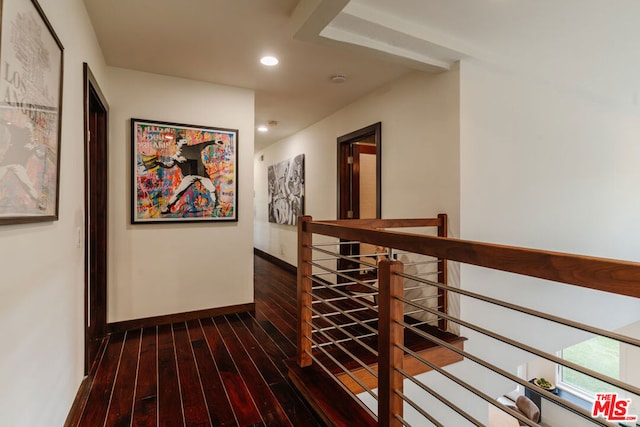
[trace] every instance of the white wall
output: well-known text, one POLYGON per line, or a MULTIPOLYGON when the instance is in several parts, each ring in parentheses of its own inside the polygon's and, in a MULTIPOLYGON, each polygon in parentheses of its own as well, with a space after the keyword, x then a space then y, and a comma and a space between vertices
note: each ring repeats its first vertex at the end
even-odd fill
MULTIPOLYGON (((605 257, 640 261, 640 200, 636 197, 640 176, 637 161, 640 151, 637 141, 640 136, 640 110, 637 105, 599 97, 569 85, 564 80, 554 81, 540 78, 531 70, 510 69, 478 61, 468 61, 461 65, 461 236, 466 239, 494 242, 605 257)), ((571 286, 557 286, 543 281, 515 280, 506 274, 485 272, 473 267, 462 267, 462 282, 471 287, 484 288, 493 293, 509 296, 516 300, 605 327, 618 328, 637 320, 640 315, 640 301, 612 296, 571 286), (606 315, 594 316, 593 306, 608 307, 606 315)))
MULTIPOLYGON (((460 150, 461 180, 461 238, 635 261, 640 261, 640 200, 637 196, 640 180, 640 169, 637 165, 640 154, 640 109, 632 96, 619 96, 617 91, 608 92, 606 87, 592 85, 563 73, 561 67, 546 72, 529 64, 513 63, 506 65, 469 59, 461 64, 460 150)), ((467 289, 495 295, 513 302, 606 329, 615 329, 640 320, 640 300, 614 296, 596 291, 467 266, 461 266, 461 286, 467 289)), ((569 329, 551 327, 501 309, 497 310, 463 298, 460 308, 465 318, 548 352, 554 352, 585 339, 585 335, 569 329)), ((484 339, 469 331, 462 331, 469 338, 464 349, 514 370, 516 365, 532 358, 523 353, 505 350, 497 353, 484 339)), ((627 87, 632 95, 634 85, 627 87)))
POLYGON ((306 172, 305 187, 306 202, 305 213, 317 219, 335 219, 337 208, 337 137, 377 122, 382 121, 382 218, 431 217, 443 212, 449 215, 451 235, 458 236, 459 213, 459 154, 458 149, 459 127, 459 71, 455 69, 449 72, 435 75, 416 72, 383 87, 349 105, 308 128, 257 153, 254 158, 255 174, 255 247, 293 264, 297 264, 296 227, 269 224, 267 214, 267 167, 304 152, 306 172))
POLYGON ((254 138, 254 95, 253 91, 109 67, 109 78, 112 94, 110 98, 109 195, 109 254, 108 321, 112 322, 248 303, 253 302, 253 236, 252 223, 253 201, 253 176, 252 161, 254 138), (188 124, 238 129, 238 222, 175 224, 130 224, 130 165, 131 159, 130 120, 136 118, 188 124))
MULTIPOLYGON (((623 81, 599 73, 596 83, 588 69, 581 76, 565 72, 559 64, 528 58, 527 62, 514 62, 514 57, 505 57, 506 65, 471 58, 461 63, 460 78, 460 237, 465 239, 640 261, 640 200, 637 196, 640 182, 640 170, 637 166, 640 155, 640 110, 637 93, 637 81, 623 81)), ((462 266, 460 280, 463 287, 604 328, 615 329, 640 320, 640 300, 613 296, 571 286, 560 286, 540 280, 518 278, 513 275, 470 266, 462 266)), ((463 299, 461 311, 464 318, 548 352, 554 352, 583 339, 585 335, 548 326, 501 309, 463 299)), ((529 354, 513 351, 464 329, 465 349, 514 373, 517 365, 531 359, 529 354)), ((473 366, 470 362, 463 362, 450 369, 462 374, 464 380, 481 387, 492 397, 513 389, 514 385, 473 366)), ((622 64, 610 63, 612 74, 625 69, 622 64)), ((479 405, 476 415, 485 417, 487 405, 479 405)), ((452 394, 452 388, 445 386, 440 392, 452 394)), ((572 52, 565 52, 570 61, 572 52)))
POLYGON ((84 172, 82 167, 84 147, 83 128, 83 62, 87 62, 108 99, 109 89, 106 81, 104 61, 82 1, 78 0, 39 0, 41 5, 64 46, 64 67, 59 220, 55 222, 0 227, 0 346, 0 425, 16 427, 62 426, 83 376, 84 333, 83 324, 84 272, 84 258, 82 246, 77 241, 82 238, 84 210, 83 182, 84 172))
POLYGON ((600 98, 556 82, 538 79, 535 74, 507 70, 497 65, 470 61, 462 64, 461 81, 461 138, 463 234, 470 238, 640 261, 640 226, 636 220, 640 211, 640 201, 635 195, 640 179, 640 171, 635 162, 640 156, 640 146, 636 143, 640 136, 640 108, 630 100, 625 104, 600 98))

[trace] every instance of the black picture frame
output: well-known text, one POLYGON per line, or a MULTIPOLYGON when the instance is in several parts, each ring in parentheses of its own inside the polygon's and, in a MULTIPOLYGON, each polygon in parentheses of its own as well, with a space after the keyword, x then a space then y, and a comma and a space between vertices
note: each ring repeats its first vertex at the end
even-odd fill
POLYGON ((296 156, 269 166, 267 170, 268 194, 268 221, 272 223, 288 225, 297 225, 298 217, 305 214, 305 154, 300 154, 296 156))
POLYGON ((213 221, 238 221, 238 129, 186 124, 131 118, 131 223, 135 224, 213 221))
POLYGON ((0 43, 0 224, 15 224, 57 220, 59 216, 59 196, 64 50, 63 46, 50 23, 36 0, 0 0, 0 18, 1 22, 0 43))

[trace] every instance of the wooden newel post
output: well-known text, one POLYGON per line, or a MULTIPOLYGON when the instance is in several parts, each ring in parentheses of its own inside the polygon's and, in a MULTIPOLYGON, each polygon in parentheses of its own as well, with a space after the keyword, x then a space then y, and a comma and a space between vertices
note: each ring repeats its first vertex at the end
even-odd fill
POLYGON ((404 320, 404 303, 396 298, 402 297, 404 292, 403 279, 395 273, 403 273, 403 264, 397 261, 383 260, 378 267, 379 293, 379 341, 378 345, 379 359, 378 396, 378 425, 383 426, 402 426, 401 422, 395 418, 395 415, 403 416, 403 399, 394 392, 396 391, 403 392, 403 375, 398 372, 397 368, 403 369, 404 353, 396 344, 404 344, 404 328, 396 322, 404 320))
MULTIPOLYGON (((440 264, 438 270, 438 282, 446 285, 448 280, 447 267, 447 260, 443 258, 439 258, 440 264)), ((443 289, 438 289, 438 305, 441 311, 447 314, 448 312, 448 306, 447 291, 443 289)), ((448 232, 448 221, 447 214, 439 214, 438 217, 442 222, 442 224, 438 226, 438 236, 447 238, 448 232)), ((441 317, 438 321, 438 328, 446 332, 447 328, 447 320, 441 317)))
POLYGON ((312 350, 312 344, 311 340, 312 330, 310 323, 312 319, 311 305, 312 301, 311 295, 312 285, 312 267, 310 263, 312 256, 312 233, 306 231, 306 224, 312 221, 312 216, 300 216, 298 219, 298 257, 297 280, 297 360, 300 367, 305 367, 311 365, 312 361, 310 354, 312 350))

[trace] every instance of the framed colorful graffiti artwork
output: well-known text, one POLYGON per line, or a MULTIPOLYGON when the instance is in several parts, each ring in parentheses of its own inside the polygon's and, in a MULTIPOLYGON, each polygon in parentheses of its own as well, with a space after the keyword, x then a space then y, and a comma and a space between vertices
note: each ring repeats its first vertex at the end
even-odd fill
POLYGON ((237 221, 237 164, 238 130, 135 119, 131 119, 132 161, 132 223, 184 222, 205 221, 237 221))
POLYGON ((0 0, 1 33, 0 38, 0 224, 10 224, 58 220, 58 211, 61 119, 63 63, 63 47, 36 0, 0 0))

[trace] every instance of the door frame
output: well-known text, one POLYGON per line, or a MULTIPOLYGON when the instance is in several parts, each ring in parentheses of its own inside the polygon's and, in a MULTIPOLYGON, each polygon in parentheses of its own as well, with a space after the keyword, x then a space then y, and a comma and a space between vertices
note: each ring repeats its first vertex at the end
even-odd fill
POLYGON ((89 374, 93 363, 96 359, 107 333, 107 206, 108 168, 107 160, 108 128, 108 104, 96 80, 87 63, 83 63, 84 145, 84 266, 85 270, 84 325, 85 338, 84 353, 84 369, 85 375, 89 374), (89 133, 93 127, 95 132, 89 133))
POLYGON ((347 180, 348 174, 348 166, 347 159, 349 155, 349 147, 354 143, 373 136, 376 148, 376 218, 381 219, 381 184, 382 180, 381 173, 382 160, 381 141, 381 121, 370 125, 337 138, 337 159, 338 163, 337 172, 337 219, 346 219, 347 215, 345 213, 348 209, 348 203, 344 195, 343 187, 348 184, 347 180))
MULTIPOLYGON (((381 167, 382 161, 381 152, 381 121, 337 138, 338 161, 337 174, 337 219, 349 219, 348 213, 352 197, 353 188, 349 189, 349 182, 354 179, 354 175, 360 172, 350 171, 348 157, 353 155, 352 147, 366 139, 372 140, 375 144, 376 164, 376 218, 381 219, 381 167)), ((341 244, 339 250, 340 254, 348 258, 338 258, 338 270, 349 270, 361 268, 359 264, 349 258, 360 254, 360 244, 341 244)), ((337 279, 339 283, 344 283, 349 281, 346 277, 339 275, 337 279)), ((345 274, 364 279, 355 272, 345 274)), ((350 290, 359 289, 358 285, 351 285, 350 290)))

